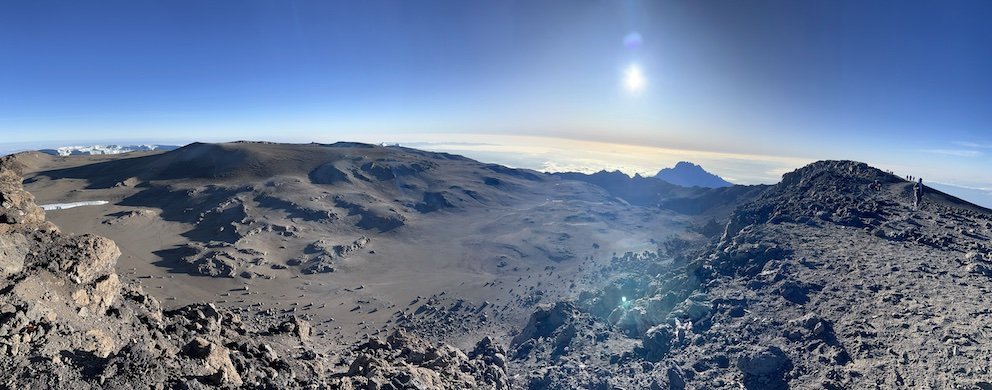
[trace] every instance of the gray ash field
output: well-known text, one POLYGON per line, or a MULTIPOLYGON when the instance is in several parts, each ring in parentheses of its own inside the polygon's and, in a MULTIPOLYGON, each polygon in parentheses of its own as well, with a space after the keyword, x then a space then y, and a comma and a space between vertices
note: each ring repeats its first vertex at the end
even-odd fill
POLYGON ((787 174, 775 186, 737 186, 713 189, 679 187, 656 179, 610 174, 548 174, 493 165, 443 153, 351 143, 295 145, 248 143, 194 144, 173 151, 62 157, 30 152, 7 157, 0 164, 0 270, 4 275, 0 306, 0 383, 12 388, 410 388, 563 389, 992 388, 989 287, 992 283, 992 212, 928 188, 920 208, 913 205, 912 183, 858 162, 821 161, 787 174), (101 200, 110 204, 43 212, 36 205, 101 200))

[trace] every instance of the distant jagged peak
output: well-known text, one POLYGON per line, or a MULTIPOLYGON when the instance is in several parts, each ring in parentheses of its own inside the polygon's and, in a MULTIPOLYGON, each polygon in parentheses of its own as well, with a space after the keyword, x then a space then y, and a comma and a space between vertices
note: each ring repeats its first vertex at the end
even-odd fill
POLYGON ((680 161, 675 165, 675 169, 693 168, 697 168, 702 169, 700 165, 692 163, 693 162, 684 161, 680 161))
POLYGON ((734 185, 719 176, 706 171, 699 165, 686 161, 679 161, 674 167, 661 169, 655 176, 657 178, 673 184, 688 187, 696 187, 713 188, 728 187, 734 185))
POLYGON ((601 170, 593 174, 599 175, 624 176, 629 177, 631 176, 627 174, 618 169, 612 170, 612 171, 605 169, 601 169, 601 170))

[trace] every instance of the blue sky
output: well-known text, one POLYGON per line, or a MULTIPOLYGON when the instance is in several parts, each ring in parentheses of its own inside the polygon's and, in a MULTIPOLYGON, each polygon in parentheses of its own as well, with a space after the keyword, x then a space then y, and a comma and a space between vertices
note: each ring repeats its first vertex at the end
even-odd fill
MULTIPOLYGON (((767 156, 769 161, 805 161, 843 157, 960 186, 992 189, 992 109, 992 1, 970 1, 556 1, 56 1, 0 2, 0 144, 15 145, 75 142, 260 139, 294 141, 337 140, 432 142, 445 137, 452 142, 481 135, 510 136, 531 135, 553 145, 555 137, 595 142, 584 145, 623 144, 696 152, 767 156), (637 65, 647 82, 635 93, 624 88, 624 73, 637 65), (643 38, 639 46, 624 45, 624 38, 635 31, 643 38)), ((740 182, 768 181, 757 176, 740 182)))

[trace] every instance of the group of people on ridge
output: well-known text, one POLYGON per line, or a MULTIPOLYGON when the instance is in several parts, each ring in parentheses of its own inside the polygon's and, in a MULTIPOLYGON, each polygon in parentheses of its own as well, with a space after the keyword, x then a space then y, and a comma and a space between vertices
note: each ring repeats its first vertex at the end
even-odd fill
MULTIPOLYGON (((922 204, 924 187, 922 183, 922 178, 915 178, 912 176, 906 176, 905 179, 912 182, 914 178, 916 181, 913 185, 913 201, 914 209, 919 209, 920 205, 922 204)), ((869 188, 876 191, 881 191, 881 183, 876 179, 870 186, 869 188)))

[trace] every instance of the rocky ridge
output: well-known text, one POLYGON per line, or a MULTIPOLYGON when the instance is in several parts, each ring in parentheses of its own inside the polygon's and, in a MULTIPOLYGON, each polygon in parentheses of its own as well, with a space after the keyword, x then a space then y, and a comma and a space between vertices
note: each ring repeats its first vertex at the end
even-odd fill
POLYGON ((988 241, 992 235, 992 213, 927 188, 920 208, 913 207, 911 183, 861 163, 823 160, 785 175, 783 180, 734 210, 722 236, 711 242, 665 245, 682 253, 628 253, 617 257, 604 273, 614 278, 602 290, 583 292, 575 303, 562 302, 539 309, 511 344, 511 372, 526 373, 528 388, 779 389, 945 388, 992 389, 992 369, 986 364, 992 353, 992 326, 987 324, 990 282, 988 241))

